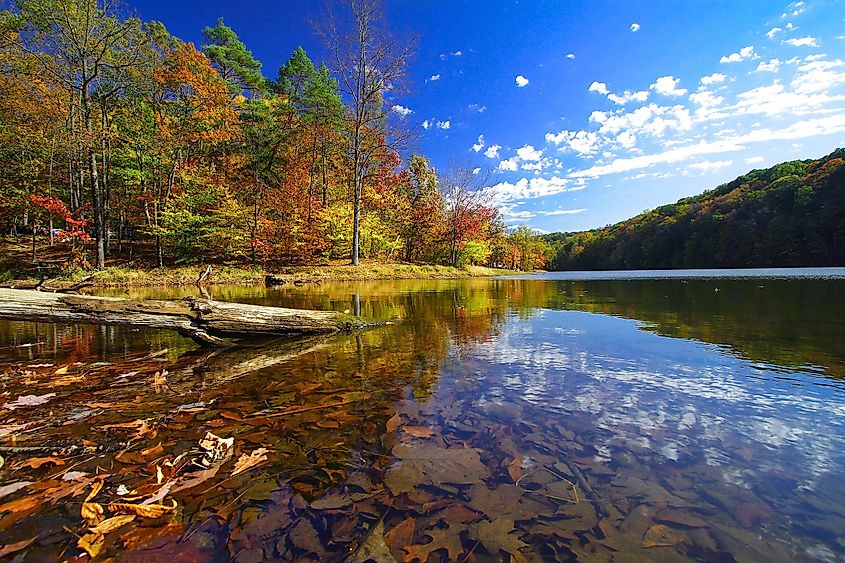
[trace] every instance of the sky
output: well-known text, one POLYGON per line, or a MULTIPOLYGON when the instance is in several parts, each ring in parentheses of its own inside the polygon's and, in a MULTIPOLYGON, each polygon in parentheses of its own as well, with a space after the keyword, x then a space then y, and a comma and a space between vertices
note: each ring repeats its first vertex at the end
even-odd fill
MULTIPOLYGON (((763 168, 787 160, 821 157, 845 145, 845 0, 808 0, 789 3, 776 0, 615 0, 383 0, 389 27, 401 37, 415 37, 418 45, 410 64, 407 88, 386 97, 393 112, 420 135, 415 150, 427 156, 438 170, 469 165, 487 178, 487 191, 509 225, 525 224, 541 232, 566 231, 603 227, 663 204, 713 188, 755 168, 763 168)), ((312 27, 326 8, 319 0, 178 1, 128 0, 141 19, 162 21, 177 37, 202 45, 201 29, 222 17, 263 64, 264 74, 272 79, 296 47, 302 46, 316 63, 328 58, 312 27)))

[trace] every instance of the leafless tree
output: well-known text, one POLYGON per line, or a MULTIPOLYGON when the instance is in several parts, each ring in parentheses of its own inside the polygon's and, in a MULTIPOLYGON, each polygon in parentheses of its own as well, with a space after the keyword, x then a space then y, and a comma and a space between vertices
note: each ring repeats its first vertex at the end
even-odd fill
POLYGON ((330 54, 330 65, 338 77, 341 89, 346 96, 350 112, 349 155, 352 165, 353 236, 351 261, 353 265, 359 265, 359 239, 362 197, 368 172, 373 166, 400 148, 409 138, 408 131, 401 127, 392 128, 389 117, 389 111, 385 111, 385 95, 400 90, 406 79, 406 66, 416 43, 413 39, 403 40, 389 33, 379 0, 346 0, 350 13, 344 21, 329 10, 322 25, 317 25, 317 30, 330 54))

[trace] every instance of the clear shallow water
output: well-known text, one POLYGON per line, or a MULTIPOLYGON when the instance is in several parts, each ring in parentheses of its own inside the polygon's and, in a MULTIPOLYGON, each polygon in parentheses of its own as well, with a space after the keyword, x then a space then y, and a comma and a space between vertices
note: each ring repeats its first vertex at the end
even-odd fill
MULTIPOLYGON (((7 395, 58 393, 45 406, 4 412, 0 429, 51 413, 62 426, 18 432, 17 444, 66 441, 145 417, 158 425, 158 436, 138 447, 162 444, 164 459, 187 450, 207 431, 236 438, 237 454, 262 446, 272 451, 266 463, 235 479, 173 494, 181 507, 168 523, 148 527, 140 543, 126 531, 109 536, 105 553, 130 552, 144 559, 190 548, 206 558, 342 559, 371 538, 382 535, 394 556, 432 552, 431 559, 499 560, 507 551, 530 560, 838 560, 845 556, 845 280, 822 276, 807 278, 574 280, 551 274, 542 279, 368 282, 281 289, 214 287, 215 299, 336 310, 360 307, 363 317, 396 322, 361 334, 299 344, 277 341, 256 349, 208 355, 172 332, 7 323, 0 325, 0 352, 7 395), (71 386, 49 387, 55 367, 78 362, 69 372, 87 374, 71 386), (153 389, 149 378, 166 365, 169 388, 153 389), (166 347, 169 353, 131 369, 128 362, 166 347), (277 418, 279 410, 319 408, 277 418), (382 527, 365 542, 367 531, 382 519, 382 527), (112 363, 92 372, 95 361, 112 363)), ((61 524, 79 529, 78 504, 36 512, 3 528, 13 541, 38 537, 26 553, 36 560, 74 543, 61 524)), ((111 483, 134 487, 155 460, 130 470, 107 457, 96 462, 112 469, 111 483)), ((132 297, 181 297, 192 290, 142 289, 130 291, 132 297)), ((0 485, 22 478, 37 482, 43 475, 21 468, 0 474, 0 485)))

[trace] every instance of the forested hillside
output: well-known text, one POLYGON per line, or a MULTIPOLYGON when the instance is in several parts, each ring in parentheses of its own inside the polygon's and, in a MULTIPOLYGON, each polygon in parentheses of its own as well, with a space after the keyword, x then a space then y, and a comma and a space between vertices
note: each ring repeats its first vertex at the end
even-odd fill
POLYGON ((845 266, 845 149, 838 149, 822 159, 786 162, 764 170, 754 170, 728 183, 695 197, 685 198, 605 228, 581 232, 548 234, 543 237, 553 248, 549 269, 571 270, 778 267, 845 266))
POLYGON ((0 227, 6 236, 32 238, 32 263, 39 261, 39 250, 49 244, 53 255, 60 249, 69 263, 102 268, 112 256, 138 264, 163 265, 209 261, 252 264, 297 264, 360 258, 388 261, 542 267, 544 252, 534 252, 507 232, 497 211, 484 200, 476 178, 463 172, 440 175, 423 155, 415 154, 408 112, 397 102, 412 44, 394 40, 376 10, 362 10, 340 21, 317 22, 330 60, 316 64, 299 48, 285 64, 269 73, 223 20, 203 30, 204 42, 199 47, 171 35, 160 22, 144 22, 129 16, 131 8, 110 0, 16 0, 0 13, 0 227))

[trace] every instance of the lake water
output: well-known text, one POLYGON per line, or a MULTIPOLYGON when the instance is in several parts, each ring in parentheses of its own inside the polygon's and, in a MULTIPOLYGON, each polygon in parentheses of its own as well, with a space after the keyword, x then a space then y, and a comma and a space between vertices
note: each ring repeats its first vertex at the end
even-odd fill
MULTIPOLYGON (((521 278, 340 283, 279 288, 212 287, 214 299, 304 308, 347 310, 387 324, 353 335, 295 341, 280 338, 225 352, 207 352, 172 332, 0 321, 1 445, 50 446, 57 451, 7 452, 0 477, 0 545, 33 540, 16 553, 24 561, 78 555, 77 536, 86 533, 82 503, 99 480, 104 486, 90 501, 105 507, 105 518, 128 511, 109 502, 139 503, 152 497, 169 510, 155 518, 141 516, 104 535, 101 553, 139 561, 172 559, 177 554, 190 560, 335 560, 398 559, 490 561, 836 561, 845 558, 845 268, 806 271, 614 273, 555 273, 521 278), (197 445, 207 432, 235 441, 222 459, 197 445), (60 449, 73 444, 106 447, 84 451, 60 449), (240 459, 248 468, 232 475, 240 459), (26 483, 12 493, 4 485, 26 483)), ((126 297, 183 297, 196 290, 151 288, 103 292, 126 297)))

